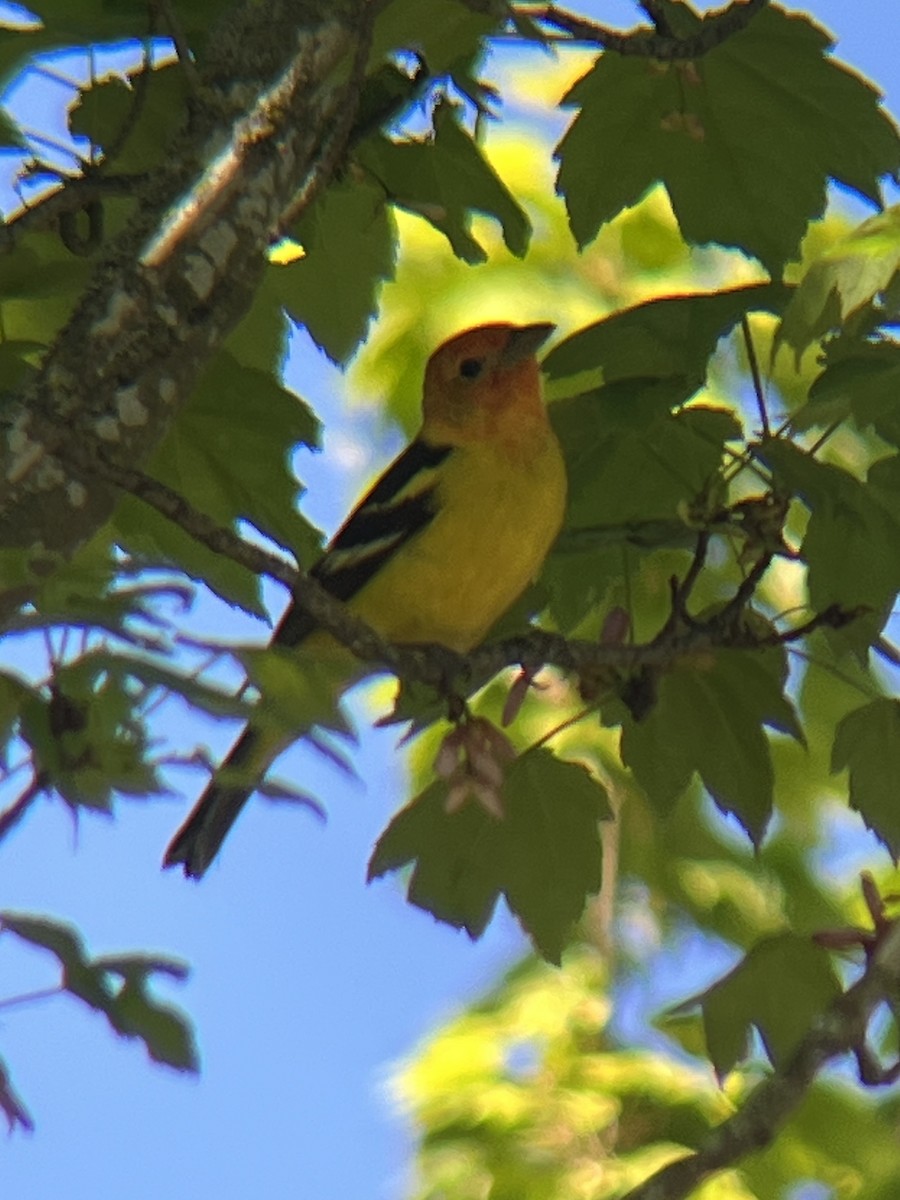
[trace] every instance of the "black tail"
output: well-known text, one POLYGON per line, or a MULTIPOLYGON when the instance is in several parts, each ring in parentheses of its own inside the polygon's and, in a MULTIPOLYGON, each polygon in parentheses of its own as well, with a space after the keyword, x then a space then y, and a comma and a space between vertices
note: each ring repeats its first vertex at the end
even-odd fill
POLYGON ((186 877, 201 878, 220 849, 223 842, 268 765, 263 749, 266 740, 259 730, 247 726, 183 824, 174 836, 165 853, 163 863, 165 868, 182 863, 186 877), (238 773, 251 781, 231 784, 221 781, 221 774, 238 773), (254 759, 260 761, 259 775, 254 780, 250 769, 254 759))

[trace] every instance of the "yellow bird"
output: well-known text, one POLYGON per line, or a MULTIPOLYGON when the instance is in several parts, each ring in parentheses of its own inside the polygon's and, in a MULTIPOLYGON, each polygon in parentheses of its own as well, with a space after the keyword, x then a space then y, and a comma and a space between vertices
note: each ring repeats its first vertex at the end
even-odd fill
MULTIPOLYGON (((537 351, 554 329, 552 324, 491 324, 464 331, 437 348, 425 370, 422 429, 357 505, 309 573, 388 640, 399 643, 437 642, 462 653, 474 648, 538 572, 562 524, 567 479, 562 454, 543 405, 537 351)), ((254 788, 287 742, 250 723, 219 768, 248 782, 226 783, 214 776, 167 850, 163 865, 183 864, 186 876, 203 876, 254 788)), ((275 632, 274 643, 312 655, 323 653, 325 638, 302 608, 292 603, 275 632)))

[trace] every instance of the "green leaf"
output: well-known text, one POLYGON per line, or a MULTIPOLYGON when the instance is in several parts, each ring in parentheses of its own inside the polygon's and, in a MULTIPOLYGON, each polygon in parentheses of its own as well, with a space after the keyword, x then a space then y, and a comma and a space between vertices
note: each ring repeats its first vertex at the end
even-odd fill
POLYGON ((0 271, 0 303, 2 307, 3 341, 11 343, 28 343, 34 346, 50 346, 89 277, 90 263, 88 259, 71 255, 55 233, 33 233, 17 238, 12 252, 3 254, 3 267, 0 271))
POLYGON ((442 75, 452 66, 472 60, 484 50, 484 39, 496 29, 502 17, 487 11, 479 12, 461 0, 429 0, 427 14, 423 13, 421 0, 393 0, 379 11, 373 35, 372 58, 381 57, 405 49, 422 55, 431 75, 442 75))
POLYGON ((184 586, 172 580, 127 581, 127 570, 134 570, 133 563, 125 567, 116 561, 110 539, 110 527, 102 528, 66 562, 58 555, 44 551, 0 551, 0 580, 6 589, 27 585, 34 611, 23 611, 7 621, 11 630, 24 631, 53 626, 106 630, 133 644, 158 647, 156 631, 167 624, 152 607, 159 597, 178 598, 183 604, 189 596, 184 586))
POLYGON ((191 705, 213 715, 246 719, 251 711, 248 702, 241 696, 204 683, 193 675, 186 675, 180 671, 169 667, 163 662, 98 648, 89 652, 98 672, 105 672, 123 681, 134 680, 150 690, 159 688, 170 694, 179 695, 191 705))
POLYGON ((886 289, 900 269, 900 206, 896 206, 868 219, 846 237, 827 247, 816 261, 811 264, 796 290, 786 310, 776 335, 776 343, 785 342, 795 349, 798 358, 807 347, 848 322, 868 306, 886 289))
POLYGON ((273 644, 262 648, 253 647, 243 649, 239 657, 252 683, 259 689, 261 700, 253 722, 269 723, 291 736, 292 740, 301 736, 315 725, 349 735, 353 733, 340 706, 340 697, 352 683, 365 673, 365 668, 342 649, 325 650, 319 645, 308 651, 305 647, 297 649, 273 644))
POLYGON ((573 634, 589 614, 599 607, 608 606, 618 600, 618 591, 630 589, 644 553, 626 544, 627 531, 615 526, 574 532, 585 535, 587 543, 584 547, 554 550, 545 562, 541 577, 548 590, 548 608, 554 623, 565 636, 573 634), (621 536, 622 544, 604 545, 599 542, 607 537, 615 543, 621 536))
POLYGON ((122 1036, 141 1038, 153 1059, 186 1071, 197 1071, 198 1062, 192 1034, 186 1019, 175 1010, 156 1001, 147 990, 153 974, 161 974, 180 980, 187 976, 187 967, 177 960, 141 954, 88 958, 80 934, 72 926, 47 918, 37 918, 24 914, 4 912, 0 914, 0 928, 13 933, 21 939, 50 951, 58 960, 62 969, 62 988, 105 1015, 113 1029, 122 1036))
POLYGON ((4 111, 0 110, 0 149, 14 148, 19 149, 26 145, 26 139, 21 129, 4 111))
POLYGON ((87 136, 93 146, 106 153, 116 152, 112 162, 116 172, 137 173, 151 170, 164 161, 173 139, 183 122, 189 87, 185 73, 176 62, 156 69, 137 70, 127 77, 115 76, 80 92, 71 112, 70 126, 74 134, 87 136))
POLYGON ((503 850, 503 890, 511 911, 516 915, 543 957, 558 964, 574 923, 581 917, 588 897, 600 890, 602 857, 599 822, 612 816, 605 790, 582 765, 562 761, 545 749, 529 750, 512 763, 502 794, 509 807, 503 850))
POLYGON ((784 655, 780 650, 752 651, 720 650, 697 655, 666 672, 660 680, 656 704, 642 721, 624 720, 620 748, 623 765, 629 766, 656 811, 668 812, 696 771, 721 811, 735 815, 755 844, 761 840, 772 811, 774 777, 770 747, 762 726, 773 727, 802 741, 803 735, 795 710, 784 694, 786 671, 784 655))
MULTIPOLYGON (((318 440, 318 424, 301 399, 278 384, 285 352, 285 322, 277 285, 278 266, 268 266, 250 310, 230 334, 224 348, 204 373, 191 399, 181 411, 170 434, 151 463, 151 472, 183 493, 200 510, 227 527, 244 517, 295 551, 305 565, 318 555, 319 535, 296 513, 295 498, 299 486, 290 468, 290 454, 297 444, 311 445, 318 440)), ((192 578, 203 580, 216 594, 258 616, 265 617, 257 578, 237 563, 204 547, 178 526, 133 498, 124 498, 112 519, 117 541, 147 561, 175 565, 192 578)))
MULTIPOLYGON (((0 30, 0 82, 4 79, 10 67, 17 42, 23 43, 19 54, 28 55, 52 49, 68 49, 79 44, 145 39, 148 33, 146 7, 142 0, 80 0, 76 5, 70 0, 29 0, 29 4, 22 4, 23 15, 13 23, 13 16, 4 16, 4 25, 0 30), (25 18, 25 12, 36 14, 38 21, 30 21, 25 18)), ((178 17, 180 30, 196 53, 209 26, 215 21, 217 13, 209 7, 208 0, 179 0, 178 17)))
MULTIPOLYGON (((695 61, 667 63, 648 58, 605 53, 562 101, 582 109, 560 143, 558 188, 565 197, 573 233, 582 247, 622 209, 637 202, 657 180, 665 183, 683 236, 691 243, 732 245, 761 260, 773 275, 795 256, 809 221, 822 213, 829 177, 879 203, 878 179, 900 166, 900 142, 893 124, 881 109, 877 92, 862 78, 826 56, 831 38, 807 18, 770 5, 756 14, 747 26, 695 61)), ((695 32, 702 25, 693 15, 695 32)))
POLYGON ((32 749, 37 772, 62 795, 68 805, 110 811, 114 791, 144 797, 164 790, 148 757, 147 733, 139 713, 135 694, 127 680, 107 673, 101 661, 89 652, 79 659, 56 665, 48 696, 32 691, 21 706, 21 733, 32 749))
MULTIPOLYGON (((254 368, 270 375, 277 381, 282 380, 287 351, 289 324, 284 311, 280 288, 280 282, 284 269, 273 250, 272 257, 267 263, 250 308, 225 340, 224 351, 243 367, 254 368)), ((320 431, 317 426, 311 432, 315 445, 319 444, 320 431)))
POLYGON ((280 267, 275 279, 279 295, 290 316, 308 329, 309 333, 335 363, 345 363, 360 344, 377 309, 377 298, 383 281, 393 277, 396 251, 396 237, 393 222, 385 207, 383 189, 374 182, 348 178, 329 187, 302 216, 290 232, 306 253, 302 257, 280 267))
MULTIPOLYGON (((881 629, 900 584, 900 501, 895 501, 895 513, 881 502, 881 492, 864 484, 836 465, 819 461, 783 439, 772 439, 759 448, 759 455, 773 468, 777 484, 801 498, 811 513, 800 553, 808 565, 808 589, 810 605, 819 613, 835 603, 849 610, 860 607, 872 615, 863 615, 846 628, 829 636, 861 653, 881 629)), ((887 497, 893 493, 893 483, 887 470, 877 465, 872 469, 873 483, 884 486, 887 497)))
POLYGON ((0 929, 11 932, 21 939, 51 952, 58 960, 62 969, 61 987, 96 1009, 107 1011, 113 998, 106 976, 90 962, 79 934, 72 926, 47 918, 38 918, 8 911, 0 913, 0 929))
POLYGON ((705 380, 708 362, 719 340, 733 329, 745 314, 752 311, 780 312, 789 301, 790 290, 781 284, 755 284, 721 291, 668 297, 651 300, 605 317, 569 336, 555 347, 542 362, 542 370, 547 378, 547 396, 552 399, 573 395, 620 380, 683 379, 683 399, 687 399, 705 380))
POLYGON ((697 1058, 704 1058, 708 1053, 702 1023, 702 1015, 695 1012, 685 1012, 680 1009, 661 1014, 653 1022, 653 1026, 676 1043, 685 1052, 697 1058))
POLYGON ((617 603, 626 601, 636 619, 633 573, 651 549, 662 547, 691 547, 697 540, 689 516, 715 485, 725 442, 740 436, 741 430, 732 411, 697 405, 672 413, 668 409, 683 398, 682 382, 674 377, 660 381, 627 379, 551 405, 551 417, 565 455, 568 478, 568 507, 563 531, 541 576, 551 590, 551 611, 564 630, 571 631, 590 606, 603 599, 610 587, 628 586, 629 596, 616 595, 617 603))
POLYGON ((267 618, 267 611, 262 603, 258 578, 232 560, 214 552, 195 540, 179 526, 135 498, 123 497, 110 523, 115 541, 139 561, 155 566, 164 565, 178 568, 190 578, 202 582, 224 600, 257 617, 267 618))
POLYGON ((4 392, 12 392, 24 384, 25 378, 34 372, 37 360, 46 348, 42 343, 28 340, 0 341, 0 396, 4 392))
POLYGON ((15 717, 17 711, 24 697, 32 693, 32 685, 12 672, 5 670, 0 670, 0 734, 8 729, 15 717))
POLYGON ((900 796, 897 785, 900 768, 900 702, 887 698, 879 698, 847 714, 837 725, 832 752, 832 771, 849 770, 849 800, 852 807, 859 812, 866 824, 887 847, 896 861, 900 855, 900 796))
MULTIPOLYGON (((295 553, 302 563, 309 564, 318 554, 319 536, 298 512, 295 502, 299 485, 290 467, 290 453, 299 444, 312 444, 319 427, 301 399, 277 383, 270 372, 242 365, 225 350, 214 359, 151 462, 148 472, 184 496, 200 512, 228 528, 245 519, 295 553)), ((123 546, 148 560, 175 565, 195 579, 201 579, 225 599, 257 615, 265 615, 259 597, 258 580, 244 568, 204 546, 183 530, 134 498, 125 497, 113 517, 116 536, 123 546)))
POLYGON ((777 1141, 771 1150, 749 1155, 741 1162, 740 1175, 746 1190, 744 1197, 784 1197, 797 1194, 799 1178, 816 1181, 812 1188, 826 1189, 825 1195, 839 1196, 849 1179, 861 1200, 891 1200, 898 1175, 898 1154, 891 1138, 893 1112, 891 1098, 873 1104, 875 1093, 834 1078, 834 1072, 825 1072, 806 1092, 800 1104, 779 1130, 777 1141))
POLYGON ((393 141, 381 135, 371 138, 357 150, 357 158, 380 183, 391 201, 423 217, 448 238, 456 256, 473 265, 486 261, 487 253, 470 233, 471 216, 476 212, 489 214, 500 223, 506 247, 516 256, 523 257, 528 247, 531 227, 526 214, 484 157, 476 142, 460 124, 455 106, 443 102, 433 111, 434 135, 430 140, 393 141))
POLYGON ((150 994, 149 987, 153 974, 163 974, 182 981, 187 975, 187 967, 179 961, 138 954, 123 956, 104 956, 95 960, 93 966, 107 974, 120 977, 122 984, 115 989, 115 1001, 107 1013, 116 1031, 125 1037, 136 1037, 143 1041, 152 1060, 182 1071, 196 1073, 199 1068, 199 1058, 191 1027, 184 1015, 172 1007, 161 1003, 150 994))
POLYGON ((767 1053, 776 1069, 785 1066, 801 1039, 842 992, 827 952, 807 938, 786 931, 759 942, 737 967, 700 997, 708 1054, 720 1079, 747 1055, 751 1027, 758 1029, 767 1053))
POLYGON ((69 925, 46 918, 40 918, 4 910, 0 915, 3 930, 8 930, 23 940, 48 950, 56 956, 64 969, 78 968, 87 961, 82 941, 76 930, 69 925))
POLYGON ((558 963, 575 921, 581 916, 587 897, 599 889, 601 878, 601 851, 598 822, 610 814, 604 790, 583 767, 558 760, 549 751, 538 749, 525 753, 511 765, 503 787, 504 818, 498 820, 472 801, 455 813, 446 812, 447 784, 437 781, 396 815, 377 843, 367 871, 370 880, 415 862, 407 893, 410 902, 477 939, 485 929, 501 893, 544 958, 558 963))
POLYGON ((101 606, 106 599, 116 575, 116 566, 109 541, 98 535, 80 548, 72 558, 58 562, 53 572, 39 567, 33 571, 35 575, 46 574, 46 579, 40 594, 40 606, 42 610, 63 611, 80 603, 93 601, 101 606))
MULTIPOLYGON (((35 580, 35 572, 32 568, 32 555, 30 549, 0 549, 0 588, 4 591, 32 584, 35 580)), ((59 563, 54 555, 48 564, 50 570, 59 563)))
POLYGON ((242 366, 226 352, 218 355, 205 373, 150 467, 155 475, 191 500, 200 510, 226 526, 245 519, 308 562, 318 551, 318 539, 296 509, 297 481, 290 468, 289 456, 298 445, 314 445, 319 428, 304 402, 294 393, 279 385, 271 373, 242 366))
POLYGON ((873 426, 882 437, 896 445, 900 444, 900 346, 890 341, 861 346, 853 353, 829 364, 809 390, 808 402, 791 416, 792 426, 799 431, 814 426, 826 426, 852 416, 859 428, 873 426))
POLYGON ((367 877, 369 881, 410 864, 416 864, 407 891, 409 901, 448 924, 465 929, 472 939, 480 937, 489 922, 502 889, 499 877, 498 860, 501 839, 499 825, 481 806, 469 803, 456 813, 446 813, 447 784, 437 780, 396 815, 378 839, 368 866, 367 877))
POLYGON ((34 1131, 34 1121, 13 1087, 9 1071, 4 1060, 0 1057, 0 1108, 6 1117, 10 1134, 18 1127, 25 1131, 30 1132, 34 1131))
POLYGON ((725 441, 740 437, 740 427, 731 411, 698 405, 673 414, 660 404, 666 397, 659 387, 646 388, 631 381, 557 403, 553 412, 554 424, 566 456, 570 493, 566 529, 573 530, 642 522, 671 521, 700 499, 720 465, 725 441))

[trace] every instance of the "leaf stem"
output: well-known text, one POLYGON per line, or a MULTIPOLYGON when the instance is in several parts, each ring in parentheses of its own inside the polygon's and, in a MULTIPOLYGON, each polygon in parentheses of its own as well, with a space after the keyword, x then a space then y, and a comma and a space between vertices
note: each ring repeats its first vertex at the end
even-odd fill
POLYGON ((825 443, 837 430, 843 422, 843 418, 839 418, 832 422, 823 432, 820 436, 806 452, 809 457, 813 458, 825 443))
POLYGON ((0 999, 0 1009, 7 1009, 19 1005, 47 999, 62 994, 64 989, 59 985, 54 986, 7 998, 0 999))
MULTIPOLYGON (((575 713, 545 733, 527 749, 532 750, 541 748, 554 737, 577 724, 597 710, 597 701, 594 702, 575 713)), ((605 695, 600 697, 601 700, 612 694, 609 690, 605 695)))

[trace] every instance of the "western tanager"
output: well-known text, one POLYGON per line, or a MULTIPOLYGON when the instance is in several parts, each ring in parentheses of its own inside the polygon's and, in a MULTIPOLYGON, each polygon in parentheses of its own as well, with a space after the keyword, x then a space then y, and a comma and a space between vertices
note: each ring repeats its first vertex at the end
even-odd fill
MULTIPOLYGON (((535 576, 559 530, 565 505, 566 475, 560 448, 543 405, 536 352, 552 331, 551 324, 491 324, 464 331, 443 344, 432 355, 425 370, 422 430, 359 502, 310 573, 391 642, 438 642, 463 653, 474 647, 535 576)), ((241 777, 240 785, 214 777, 166 851, 165 865, 183 864, 186 875, 200 877, 205 872, 253 789, 286 742, 250 723, 227 756, 222 768, 241 777)), ((292 603, 277 628, 273 641, 309 654, 321 653, 326 639, 302 608, 292 603)))

